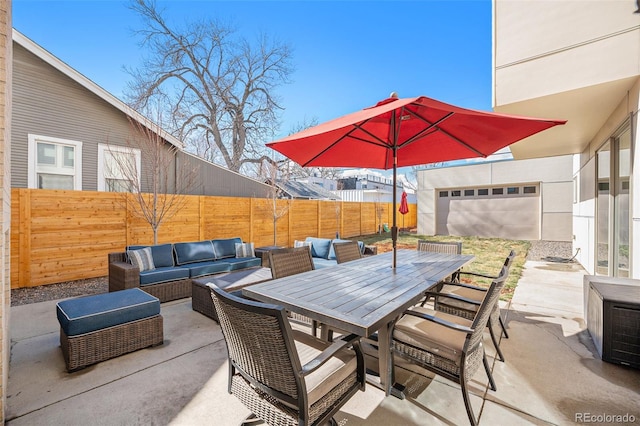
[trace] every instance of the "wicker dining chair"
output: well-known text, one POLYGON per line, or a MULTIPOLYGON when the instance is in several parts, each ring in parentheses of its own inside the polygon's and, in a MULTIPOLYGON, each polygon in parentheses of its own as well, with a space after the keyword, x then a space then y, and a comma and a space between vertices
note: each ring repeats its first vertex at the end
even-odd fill
POLYGON ((333 243, 337 263, 339 264, 359 259, 363 256, 361 252, 357 241, 350 241, 348 242, 339 242, 333 243))
POLYGON ((358 336, 350 335, 334 342, 327 342, 305 333, 292 329, 283 307, 240 298, 211 286, 211 295, 220 319, 220 324, 227 347, 229 365, 228 392, 235 395, 252 413, 245 421, 259 419, 271 426, 319 425, 329 422, 336 425, 333 415, 359 390, 365 390, 365 366, 358 336))
MULTIPOLYGON (((279 249, 269 251, 269 259, 271 271, 273 279, 281 278, 313 270, 315 269, 311 253, 311 247, 307 246, 279 249)), ((297 321, 309 325, 314 336, 316 335, 318 327, 318 322, 298 313, 290 312, 289 317, 297 321)))
MULTIPOLYGON (((466 283, 454 282, 445 282, 437 292, 430 292, 429 295, 434 297, 434 307, 436 310, 459 316, 472 320, 475 316, 488 288, 466 283)), ((500 313, 500 308, 497 300, 491 312, 488 324, 490 335, 500 361, 504 361, 505 359, 500 347, 498 339, 496 335, 495 328, 499 325, 505 338, 509 338, 505 324, 500 313)), ((459 277, 479 277, 491 279, 496 279, 499 277, 481 273, 468 271, 461 271, 459 277)), ((504 261, 502 269, 506 269, 507 277, 516 254, 516 251, 512 250, 504 261)))
POLYGON ((423 307, 415 307, 404 312, 403 316, 396 323, 393 330, 393 355, 457 383, 460 385, 468 417, 472 426, 477 424, 470 402, 467 384, 482 363, 488 378, 491 389, 495 392, 496 388, 485 353, 483 343, 483 332, 487 324, 493 308, 496 303, 507 276, 506 267, 490 285, 474 319, 472 320, 423 307))
MULTIPOLYGON (((422 240, 418 240, 417 247, 417 251, 423 251, 440 253, 451 254, 462 254, 462 242, 446 242, 426 240, 420 239, 422 240)), ((455 271, 451 276, 446 278, 446 281, 452 281, 454 282, 458 281, 458 275, 459 271, 455 271)), ((429 299, 429 295, 425 295, 425 298, 421 301, 421 306, 424 306, 429 299)), ((439 289, 442 284, 442 282, 437 285, 439 289)))

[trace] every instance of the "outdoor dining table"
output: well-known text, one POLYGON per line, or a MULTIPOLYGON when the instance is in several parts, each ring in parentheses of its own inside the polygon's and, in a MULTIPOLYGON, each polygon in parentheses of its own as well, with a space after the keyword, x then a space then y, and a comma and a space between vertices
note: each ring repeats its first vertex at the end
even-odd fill
POLYGON ((309 317, 326 327, 333 328, 365 337, 378 333, 378 357, 379 385, 385 390, 386 396, 393 392, 393 366, 391 354, 391 334, 394 323, 406 309, 416 304, 430 288, 473 260, 473 255, 447 254, 413 250, 398 250, 396 269, 391 267, 391 252, 389 252, 261 283, 242 289, 243 295, 256 300, 279 305, 290 311, 309 317))

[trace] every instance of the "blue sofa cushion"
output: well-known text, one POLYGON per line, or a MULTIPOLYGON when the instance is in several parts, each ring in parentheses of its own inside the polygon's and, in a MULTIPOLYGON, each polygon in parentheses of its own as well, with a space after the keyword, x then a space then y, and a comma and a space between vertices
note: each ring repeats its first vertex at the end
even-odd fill
POLYGON ((150 247, 155 267, 169 267, 174 266, 173 249, 173 244, 162 244, 160 245, 145 246, 143 245, 136 245, 127 247, 127 250, 135 250, 150 247))
MULTIPOLYGON (((176 259, 176 265, 182 265, 204 261, 211 261, 215 260, 215 253, 211 241, 206 241, 180 243, 176 243, 173 245, 176 259)), ((235 246, 234 248, 234 254, 235 252, 235 246)))
MULTIPOLYGON (((333 239, 331 242, 329 254, 327 258, 330 260, 336 260, 335 251, 332 243, 349 242, 353 240, 336 239, 333 239)), ((363 253, 364 249, 364 242, 360 241, 357 241, 361 253, 363 253)))
POLYGON ((216 259, 231 258, 236 258, 236 252, 235 243, 242 243, 241 238, 231 238, 229 239, 217 239, 211 240, 216 254, 216 259))
POLYGON ((192 264, 181 267, 181 268, 188 269, 190 278, 192 278, 218 273, 231 271, 231 266, 228 262, 224 261, 210 261, 208 262, 201 262, 196 264, 192 264))
POLYGON ((156 270, 140 272, 140 285, 142 286, 155 284, 169 281, 185 279, 189 278, 189 269, 177 267, 164 267, 154 269, 156 270))
POLYGON ((308 237, 304 240, 312 243, 312 257, 316 257, 321 258, 328 259, 329 254, 331 247, 331 240, 323 238, 308 237))
POLYGON ((336 260, 330 260, 322 258, 317 257, 313 257, 312 259, 314 266, 315 269, 321 269, 327 267, 334 266, 338 265, 337 264, 336 260))
POLYGON ((225 262, 229 262, 231 270, 235 270, 248 268, 256 266, 261 266, 262 259, 255 257, 249 257, 245 258, 231 258, 225 259, 225 262))
POLYGON ((106 293, 61 301, 56 304, 56 314, 61 327, 67 336, 74 336, 83 334, 125 323, 150 317, 160 314, 160 300, 137 288, 114 292, 106 293))

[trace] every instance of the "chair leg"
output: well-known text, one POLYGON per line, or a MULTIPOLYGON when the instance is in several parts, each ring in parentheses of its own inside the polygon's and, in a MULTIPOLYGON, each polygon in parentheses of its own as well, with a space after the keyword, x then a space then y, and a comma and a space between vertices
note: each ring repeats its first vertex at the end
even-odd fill
POLYGON ((505 359, 503 354, 500 348, 498 340, 495 335, 494 328, 491 319, 489 319, 489 321, 488 326, 491 338, 497 354, 500 361, 504 362, 505 359))
POLYGON ((488 378, 491 390, 496 391, 497 389, 496 385, 491 372, 490 367, 485 354, 483 352, 483 362, 484 368, 488 378))
POLYGON ((460 383, 464 402, 467 413, 471 426, 477 426, 477 422, 473 413, 472 407, 470 401, 466 382, 466 378, 462 375, 460 383))
POLYGON ((255 415, 256 414, 251 413, 241 422, 241 426, 245 426, 262 424, 266 423, 255 415))
POLYGON ((505 325, 501 316, 499 316, 499 321, 502 331, 503 334, 505 338, 509 338, 509 336, 506 329, 505 325))

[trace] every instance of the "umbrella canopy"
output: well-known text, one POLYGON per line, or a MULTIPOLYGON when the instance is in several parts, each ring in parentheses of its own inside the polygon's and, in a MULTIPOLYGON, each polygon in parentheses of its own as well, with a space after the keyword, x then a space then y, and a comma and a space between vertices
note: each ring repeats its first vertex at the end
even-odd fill
POLYGON ((398 167, 478 157, 485 157, 502 148, 541 131, 566 122, 559 120, 548 120, 478 111, 459 107, 425 97, 399 99, 393 96, 373 106, 310 128, 266 145, 305 167, 365 167, 383 169, 393 169, 393 216, 392 239, 394 253, 392 266, 395 267, 397 234, 396 217, 396 171, 398 167))
POLYGON ((403 215, 408 214, 409 210, 407 199, 407 194, 404 190, 401 197, 401 202, 398 211, 403 215))

